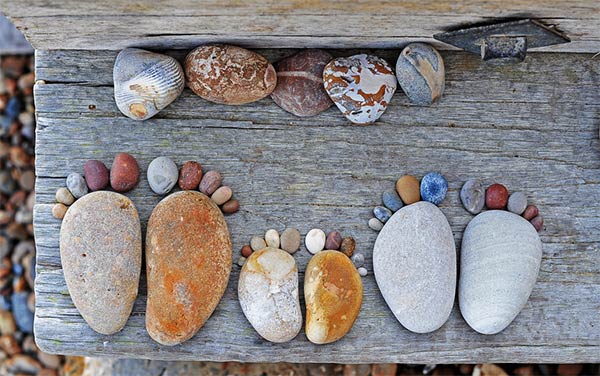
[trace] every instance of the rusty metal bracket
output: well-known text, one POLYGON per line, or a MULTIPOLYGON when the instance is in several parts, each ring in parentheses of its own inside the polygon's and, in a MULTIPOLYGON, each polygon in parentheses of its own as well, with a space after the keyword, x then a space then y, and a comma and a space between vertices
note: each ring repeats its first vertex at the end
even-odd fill
POLYGON ((435 39, 476 54, 480 55, 483 60, 500 59, 514 61, 523 61, 528 48, 534 48, 570 42, 570 39, 560 32, 533 19, 525 19, 521 20, 490 24, 482 26, 475 26, 437 34, 433 35, 435 39))

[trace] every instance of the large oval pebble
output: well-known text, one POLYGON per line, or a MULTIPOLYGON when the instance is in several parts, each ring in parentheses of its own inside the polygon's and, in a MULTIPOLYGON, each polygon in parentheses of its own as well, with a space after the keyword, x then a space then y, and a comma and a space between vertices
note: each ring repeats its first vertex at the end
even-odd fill
POLYGON ((158 342, 165 345, 173 345, 181 343, 192 337, 199 330, 216 308, 226 288, 232 263, 232 247, 228 227, 220 210, 206 195, 195 191, 182 191, 170 195, 161 201, 154 209, 148 222, 146 241, 146 253, 148 296, 146 312, 146 327, 151 337, 158 342))
POLYGON ((445 87, 445 70, 443 60, 439 53, 433 47, 423 43, 411 43, 403 49, 398 58, 396 66, 396 75, 400 86, 412 103, 419 105, 429 105, 439 99, 443 92, 445 87))
POLYGON ((137 293, 141 268, 142 252, 141 229, 140 222, 136 208, 130 199, 118 193, 106 191, 88 193, 70 206, 62 222, 60 233, 60 252, 62 267, 69 292, 74 304, 90 327, 101 334, 112 334, 123 328, 132 310, 137 293))
POLYGON ((375 122, 385 111, 397 87, 396 79, 390 66, 385 60, 373 55, 360 54, 345 58, 334 59, 325 66, 323 73, 324 86, 329 96, 347 119, 356 124, 364 125, 375 122))
POLYGON ((450 226, 444 214, 433 204, 425 201, 421 201, 401 208, 388 220, 376 239, 373 254, 373 267, 376 280, 383 297, 397 319, 408 330, 418 333, 428 333, 440 328, 448 319, 454 302, 457 271, 455 244, 450 226))
POLYGON ((515 318, 525 305, 536 281, 542 257, 542 243, 534 227, 525 219, 513 213, 497 210, 482 212, 471 220, 464 233, 462 242, 459 287, 459 301, 461 313, 469 325, 478 332, 484 334, 495 334, 506 328, 515 318))
POLYGON ((316 344, 324 344, 333 342, 341 338, 350 331, 359 312, 362 304, 363 287, 361 278, 353 263, 347 256, 340 252, 332 250, 327 250, 318 253, 312 257, 307 266, 304 284, 304 291, 306 307, 306 334, 309 340, 316 344))
POLYGON ((259 334, 268 341, 280 343, 289 341, 296 337, 302 326, 302 316, 299 299, 298 269, 294 258, 288 252, 275 248, 266 248, 254 253, 247 260, 243 267, 239 278, 238 291, 239 301, 245 316, 259 334))
POLYGON ((192 91, 201 97, 212 102, 224 104, 238 105, 256 101, 269 95, 276 88, 277 78, 275 70, 266 58, 254 52, 236 46, 226 45, 208 45, 196 48, 187 55, 185 62, 185 71, 189 86, 192 91))

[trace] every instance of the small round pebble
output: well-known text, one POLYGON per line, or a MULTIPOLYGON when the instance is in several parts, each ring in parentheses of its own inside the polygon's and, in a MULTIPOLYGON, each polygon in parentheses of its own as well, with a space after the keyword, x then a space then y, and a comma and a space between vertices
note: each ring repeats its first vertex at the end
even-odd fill
POLYGON ((244 265, 246 261, 246 257, 242 256, 241 255, 238 259, 237 264, 238 266, 243 267, 243 265, 244 265))
POLYGON ((74 172, 69 174, 66 180, 66 185, 69 190, 73 196, 77 199, 82 197, 88 193, 88 188, 85 180, 83 176, 78 173, 74 172))
POLYGON ((325 246, 326 238, 326 234, 320 229, 311 229, 307 234, 305 238, 305 244, 307 249, 311 254, 315 254, 323 250, 325 246))
POLYGON ((373 214, 380 222, 385 223, 391 217, 392 213, 390 210, 382 206, 378 206, 373 209, 373 214))
POLYGON ((373 230, 376 231, 380 231, 383 227, 383 223, 376 218, 371 218, 368 222, 369 227, 373 230))
POLYGON ((224 214, 232 214, 238 211, 240 207, 239 201, 235 199, 232 199, 228 201, 221 207, 224 214))
POLYGON ((339 250, 343 239, 342 238, 341 234, 337 231, 331 231, 327 236, 325 245, 325 249, 330 250, 339 250))
POLYGON ((531 219, 530 222, 538 232, 542 230, 544 222, 543 223, 543 218, 541 215, 537 215, 537 216, 531 219))
POLYGON ((508 200, 507 207, 508 211, 512 212, 516 214, 521 215, 525 210, 527 206, 527 196, 522 192, 515 192, 510 195, 508 200))
POLYGON ((396 183, 396 189, 404 204, 407 205, 420 201, 420 191, 419 182, 417 178, 413 176, 409 175, 403 175, 396 183))
POLYGON ((65 205, 61 203, 57 203, 53 206, 52 211, 52 215, 57 219, 63 219, 68 209, 69 208, 65 205))
POLYGON ((194 190, 198 188, 202 178, 203 172, 200 163, 193 161, 186 161, 183 165, 181 169, 178 183, 180 188, 183 190, 194 190))
POLYGON ((388 190, 383 192, 382 197, 382 201, 385 207, 386 207, 393 212, 397 212, 401 207, 402 209, 403 203, 398 193, 394 190, 388 190))
POLYGON ((485 198, 486 205, 488 209, 505 209, 508 201, 509 194, 507 189, 504 185, 496 183, 488 187, 485 198))
POLYGON ((63 204, 67 206, 72 205, 75 200, 74 196, 71 193, 67 188, 63 187, 57 190, 55 196, 57 202, 63 204))
POLYGON ((358 268, 364 265, 365 259, 364 255, 361 253, 355 253, 351 258, 351 260, 355 266, 356 267, 358 268))
POLYGON ((460 198, 464 208, 470 213, 475 215, 481 212, 485 204, 485 191, 478 180, 474 179, 468 179, 465 183, 461 189, 460 194, 460 198))
POLYGON ((154 159, 149 165, 147 171, 147 177, 150 187, 156 194, 163 195, 169 193, 178 181, 179 171, 176 165, 170 158, 162 156, 154 159))
POLYGON ((529 221, 533 219, 534 217, 538 216, 539 212, 538 208, 534 205, 528 205, 525 210, 522 214, 523 218, 529 221))
POLYGON ((346 255, 346 256, 351 257, 353 254, 355 250, 356 244, 354 238, 350 237, 345 237, 342 241, 340 248, 340 251, 346 255))
POLYGON ((266 231, 265 236, 265 241, 268 247, 277 248, 279 248, 280 244, 280 237, 278 231, 274 229, 270 229, 266 231))
POLYGON ((253 236, 255 237, 252 237, 250 244, 251 249, 255 252, 263 249, 266 248, 267 245, 264 238, 257 236, 253 236))
POLYGON ((360 267, 357 269, 360 276, 363 277, 367 276, 368 272, 366 268, 362 267, 360 267))
POLYGON ((285 251, 293 255, 300 247, 301 237, 300 233, 297 229, 293 228, 286 228, 282 233, 280 237, 280 247, 285 251))
POLYGON ((440 174, 435 172, 432 172, 425 175, 421 181, 420 189, 420 193, 422 200, 430 202, 435 205, 439 205, 444 199, 447 193, 448 189, 448 184, 446 179, 440 174))
POLYGON ((227 186, 221 186, 211 195, 211 199, 219 206, 222 205, 231 199, 233 192, 231 188, 227 186))
POLYGON ((131 154, 125 153, 118 153, 115 157, 110 172, 110 183, 113 189, 118 192, 127 192, 135 188, 139 181, 139 169, 137 161, 131 154))
POLYGON ((216 171, 208 171, 202 178, 199 186, 199 190, 203 193, 209 196, 213 194, 221 185, 222 181, 222 177, 220 173, 216 171))
POLYGON ((109 182, 109 171, 105 164, 101 161, 97 160, 87 160, 84 166, 84 173, 86 182, 90 191, 96 191, 104 189, 108 186, 109 182))
POLYGON ((241 255, 244 257, 248 258, 253 252, 253 251, 250 245, 244 245, 241 249, 241 255))

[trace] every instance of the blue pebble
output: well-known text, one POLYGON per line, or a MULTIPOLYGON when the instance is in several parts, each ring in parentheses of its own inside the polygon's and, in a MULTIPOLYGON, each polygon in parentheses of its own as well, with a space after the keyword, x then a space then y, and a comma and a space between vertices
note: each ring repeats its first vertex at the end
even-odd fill
POLYGON ((19 97, 12 97, 8 102, 5 108, 5 113, 10 119, 14 121, 19 115, 21 108, 21 104, 18 98, 19 97))
POLYGON ((383 223, 385 223, 391 217, 392 213, 390 210, 382 206, 378 206, 373 209, 373 213, 375 217, 381 221, 383 223))
POLYGON ((0 124, 1 126, 5 131, 9 129, 12 123, 12 119, 8 116, 4 115, 0 115, 0 124))
POLYGON ((430 202, 438 206, 444 199, 447 193, 448 188, 448 184, 445 178, 441 174, 437 173, 429 173, 424 176, 421 182, 420 188, 420 192, 422 200, 430 202))
POLYGON ((13 272, 16 276, 21 276, 23 273, 23 267, 21 264, 17 263, 15 263, 12 268, 13 272))
POLYGON ((0 309, 5 310, 3 311, 8 311, 12 310, 12 306, 11 299, 9 295, 2 295, 0 298, 0 309))
POLYGON ((33 333, 33 323, 34 315, 27 306, 28 294, 27 292, 14 292, 11 299, 12 301, 13 315, 19 330, 25 333, 33 333))
POLYGON ((36 258, 34 257, 32 257, 30 263, 30 272, 31 280, 34 281, 35 281, 36 275, 36 258))
POLYGON ((397 193, 396 190, 388 190, 384 192, 383 191, 382 198, 383 204, 389 209, 393 212, 395 212, 399 210, 399 209, 403 207, 403 203, 401 199, 397 193))

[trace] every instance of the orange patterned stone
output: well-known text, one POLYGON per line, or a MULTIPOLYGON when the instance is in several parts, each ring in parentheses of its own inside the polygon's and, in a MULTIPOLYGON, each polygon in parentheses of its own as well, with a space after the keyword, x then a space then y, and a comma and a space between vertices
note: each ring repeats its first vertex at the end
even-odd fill
POLYGON ((205 195, 196 191, 181 191, 168 196, 159 203, 152 212, 147 227, 146 252, 148 295, 146 313, 146 327, 151 337, 156 341, 164 345, 175 345, 190 339, 203 325, 214 311, 225 291, 228 282, 232 261, 232 247, 228 228, 220 209, 205 195))

